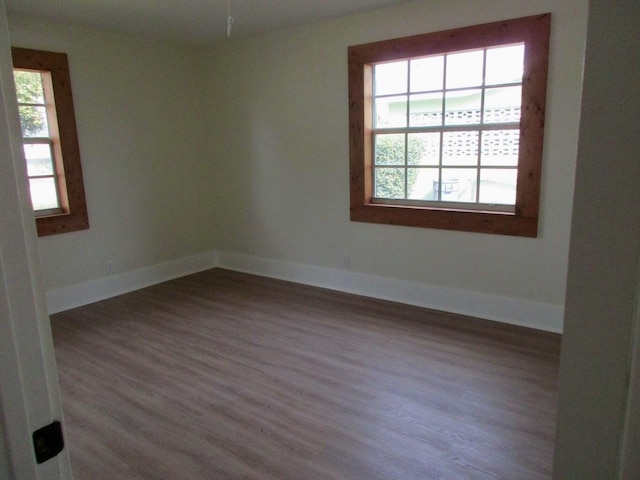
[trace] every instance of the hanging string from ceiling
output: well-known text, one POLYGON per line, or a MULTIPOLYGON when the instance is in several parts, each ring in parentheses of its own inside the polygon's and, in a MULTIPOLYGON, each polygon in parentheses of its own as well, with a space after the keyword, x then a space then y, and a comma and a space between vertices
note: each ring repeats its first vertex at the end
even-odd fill
POLYGON ((231 7, 230 0, 227 0, 228 13, 227 26, 227 36, 230 37, 231 35, 232 30, 233 18, 231 15, 231 7))

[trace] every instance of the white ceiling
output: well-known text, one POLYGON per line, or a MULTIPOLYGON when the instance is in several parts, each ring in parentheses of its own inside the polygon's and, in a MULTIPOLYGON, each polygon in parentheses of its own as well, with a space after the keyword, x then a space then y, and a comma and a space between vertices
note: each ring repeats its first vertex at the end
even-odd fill
POLYGON ((9 16, 23 14, 40 17, 63 23, 78 24, 151 37, 177 40, 186 43, 205 45, 224 39, 227 35, 228 1, 233 19, 232 36, 248 36, 298 25, 306 24, 367 10, 408 2, 410 0, 5 0, 9 16))

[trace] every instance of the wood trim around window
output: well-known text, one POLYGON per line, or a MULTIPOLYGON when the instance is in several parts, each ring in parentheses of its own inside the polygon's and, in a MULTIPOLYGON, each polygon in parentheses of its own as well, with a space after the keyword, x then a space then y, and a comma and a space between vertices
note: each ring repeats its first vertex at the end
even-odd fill
POLYGON ((58 138, 54 138, 54 153, 56 168, 63 167, 56 172, 59 186, 62 213, 36 216, 38 236, 43 236, 88 229, 89 225, 76 125, 67 55, 61 53, 12 47, 13 68, 46 72, 50 75, 55 102, 57 122, 58 138))
POLYGON ((550 13, 534 16, 348 47, 349 96, 350 208, 352 221, 532 237, 537 237, 539 206, 550 29, 550 13), (525 54, 522 93, 519 154, 515 208, 513 212, 500 212, 464 209, 448 203, 441 206, 424 206, 388 204, 379 201, 373 202, 372 93, 372 79, 373 65, 384 62, 513 43, 525 42, 525 54))

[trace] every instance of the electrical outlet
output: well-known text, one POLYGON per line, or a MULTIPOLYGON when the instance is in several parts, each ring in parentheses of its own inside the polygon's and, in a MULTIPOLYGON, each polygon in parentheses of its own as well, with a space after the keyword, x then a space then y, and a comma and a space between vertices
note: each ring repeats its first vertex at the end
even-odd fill
POLYGON ((110 260, 105 263, 105 270, 107 275, 110 275, 114 273, 114 261, 112 260, 110 260))

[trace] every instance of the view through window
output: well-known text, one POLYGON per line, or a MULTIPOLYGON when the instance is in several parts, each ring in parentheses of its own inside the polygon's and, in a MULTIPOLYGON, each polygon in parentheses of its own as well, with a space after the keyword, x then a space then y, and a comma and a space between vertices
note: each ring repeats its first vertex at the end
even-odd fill
POLYGON ((540 193, 551 15, 542 14, 533 16, 352 46, 348 50, 349 82, 350 200, 351 220, 355 221, 533 237, 537 236, 540 193))
POLYGON ((50 76, 45 72, 15 70, 14 75, 18 100, 23 138, 23 142, 33 208, 37 215, 62 212, 58 182, 58 176, 54 153, 54 139, 59 138, 55 110, 55 102, 53 96, 50 76))
POLYGON ((379 64, 374 66, 374 187, 374 198, 479 204, 484 207, 512 211, 515 204, 519 145, 519 132, 524 54, 524 44, 511 45, 379 64))
POLYGON ((63 53, 12 47, 14 75, 23 139, 23 145, 32 204, 36 219, 38 235, 49 235, 88 229, 89 225, 72 93, 67 55, 63 53))

